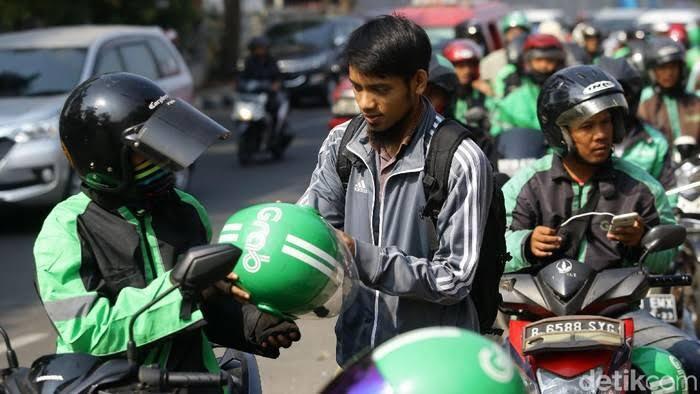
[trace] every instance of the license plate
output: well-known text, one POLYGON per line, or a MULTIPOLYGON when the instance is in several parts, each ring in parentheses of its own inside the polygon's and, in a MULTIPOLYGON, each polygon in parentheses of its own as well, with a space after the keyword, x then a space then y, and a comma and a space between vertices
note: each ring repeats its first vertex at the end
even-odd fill
POLYGON ((532 323, 526 326, 524 339, 526 340, 531 337, 546 334, 574 333, 591 332, 603 332, 607 333, 620 334, 622 322, 620 320, 601 318, 581 318, 561 319, 557 318, 556 320, 543 321, 532 323))
POLYGON ((649 312, 653 316, 666 322, 670 323, 674 323, 678 321, 675 298, 670 294, 651 294, 641 300, 641 308, 649 312))

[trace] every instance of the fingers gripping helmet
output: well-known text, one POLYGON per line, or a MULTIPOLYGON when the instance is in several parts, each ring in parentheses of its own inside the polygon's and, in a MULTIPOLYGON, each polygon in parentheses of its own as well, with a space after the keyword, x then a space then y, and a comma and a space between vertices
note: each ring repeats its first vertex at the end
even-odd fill
POLYGON ((284 203, 271 203, 257 205, 241 210, 228 219, 221 232, 218 243, 231 243, 244 251, 233 270, 239 277, 239 285, 251 295, 251 302, 264 311, 283 318, 293 319, 306 315, 321 317, 331 317, 337 314, 353 288, 350 279, 356 277, 351 270, 350 257, 342 243, 338 239, 333 228, 312 208, 284 203))
POLYGON ((469 392, 480 393, 521 394, 525 393, 525 387, 516 366, 507 354, 495 343, 472 332, 456 328, 423 328, 403 334, 375 348, 372 352, 349 366, 322 390, 323 394, 359 393, 368 394, 395 393, 407 392, 416 393, 460 393, 469 392))
POLYGON ((101 75, 86 81, 74 88, 66 100, 60 115, 59 130, 62 147, 69 161, 83 182, 91 189, 106 192, 122 192, 134 183, 134 171, 130 158, 132 151, 136 151, 160 166, 175 170, 189 166, 216 139, 228 137, 229 132, 218 124, 185 102, 170 97, 152 81, 144 77, 128 73, 111 73, 101 75))
POLYGON ((504 17, 501 22, 501 32, 504 33, 511 28, 517 27, 521 28, 527 32, 531 32, 531 26, 525 13, 521 11, 513 11, 504 17))
POLYGON ((575 152, 575 147, 567 128, 575 121, 580 122, 592 116, 605 110, 612 110, 614 129, 614 142, 619 143, 625 135, 624 119, 628 108, 622 87, 615 78, 597 66, 579 65, 563 69, 552 75, 545 83, 538 97, 537 108, 537 113, 541 128, 548 143, 558 155, 563 157, 571 152, 575 152))
POLYGON ((640 73, 634 68, 624 59, 619 58, 601 57, 598 62, 598 66, 617 80, 623 88, 628 106, 628 113, 630 117, 636 116, 637 110, 639 104, 641 93, 644 87, 644 81, 640 73))

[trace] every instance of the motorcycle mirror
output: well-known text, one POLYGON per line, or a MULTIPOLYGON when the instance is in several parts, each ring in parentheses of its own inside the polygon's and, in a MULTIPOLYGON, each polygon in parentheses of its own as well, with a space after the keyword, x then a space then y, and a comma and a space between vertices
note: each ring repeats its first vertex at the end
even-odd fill
POLYGON ((655 252, 674 248, 682 244, 686 237, 686 230, 684 227, 677 225, 669 224, 667 225, 658 225, 651 229, 642 239, 641 243, 645 250, 644 257, 649 254, 655 252))
POLYGON ((136 344, 134 338, 134 324, 137 318, 144 312, 177 289, 181 289, 186 291, 201 290, 219 280, 225 278, 227 274, 231 273, 242 252, 240 249, 230 244, 217 244, 193 247, 189 249, 171 271, 170 278, 173 286, 135 312, 129 321, 128 328, 129 339, 127 345, 127 358, 131 367, 136 371, 138 358, 136 344))
POLYGON ((235 265, 242 253, 242 250, 230 244, 217 244, 213 245, 208 245, 191 248, 186 252, 172 270, 170 278, 172 283, 185 290, 197 290, 205 288, 217 281, 222 279, 228 274, 232 272, 235 265))

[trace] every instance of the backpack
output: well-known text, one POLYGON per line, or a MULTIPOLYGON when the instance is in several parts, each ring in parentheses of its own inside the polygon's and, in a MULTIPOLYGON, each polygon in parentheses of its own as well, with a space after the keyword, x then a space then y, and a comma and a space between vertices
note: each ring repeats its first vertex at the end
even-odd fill
MULTIPOLYGON (((470 295, 476 307, 482 334, 494 333, 493 325, 502 299, 499 290, 499 282, 505 268, 505 263, 511 258, 506 249, 505 235, 506 225, 504 199, 500 186, 493 176, 493 191, 478 261, 470 295)), ((423 173, 423 186, 426 202, 422 215, 430 218, 436 228, 438 215, 447 197, 449 176, 452 159, 459 146, 465 138, 475 138, 472 132, 453 120, 444 120, 438 127, 431 139, 426 157, 423 173)), ((347 127, 339 145, 336 165, 336 169, 344 189, 347 190, 350 173, 360 160, 347 150, 347 144, 361 128, 364 119, 359 115, 352 119, 347 127)))

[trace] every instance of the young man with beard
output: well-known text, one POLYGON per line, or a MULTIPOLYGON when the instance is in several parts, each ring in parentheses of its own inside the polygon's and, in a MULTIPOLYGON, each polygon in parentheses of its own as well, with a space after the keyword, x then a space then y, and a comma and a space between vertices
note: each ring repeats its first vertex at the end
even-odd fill
MULTIPOLYGON (((625 134, 625 118, 628 108, 622 88, 615 78, 595 66, 575 66, 561 70, 547 80, 538 99, 537 112, 545 138, 554 152, 540 159, 506 183, 503 188, 508 229, 506 235, 508 250, 512 257, 505 270, 511 272, 567 258, 577 260, 598 271, 637 264, 642 253, 641 240, 647 230, 657 225, 675 223, 671 209, 663 188, 653 177, 637 166, 611 155, 614 144, 621 142, 625 134), (583 212, 609 212, 615 214, 637 213, 639 217, 632 226, 611 230, 608 216, 587 216, 560 227, 568 219, 583 212)), ((632 307, 631 311, 620 316, 634 318, 634 346, 653 346, 668 350, 682 362, 688 375, 699 376, 700 344, 676 328, 632 307)), ((674 249, 650 254, 643 264, 652 272, 665 274, 672 264, 674 249)))
POLYGON ((455 326, 475 330, 479 329, 478 316, 470 296, 473 277, 476 269, 492 192, 492 169, 482 151, 469 139, 463 140, 452 157, 447 195, 435 225, 422 211, 427 202, 422 185, 427 148, 443 119, 423 96, 427 85, 431 48, 426 32, 412 22, 397 16, 380 16, 352 32, 345 51, 356 99, 362 112, 357 129, 349 128, 351 121, 334 128, 320 149, 317 166, 312 175, 310 185, 298 203, 314 207, 336 228, 353 255, 362 282, 356 301, 343 311, 336 326, 338 363, 342 365, 358 352, 374 347, 403 332, 426 326, 455 326), (353 163, 346 183, 341 179, 336 166, 341 154, 353 163), (347 148, 338 151, 345 140, 347 148))

